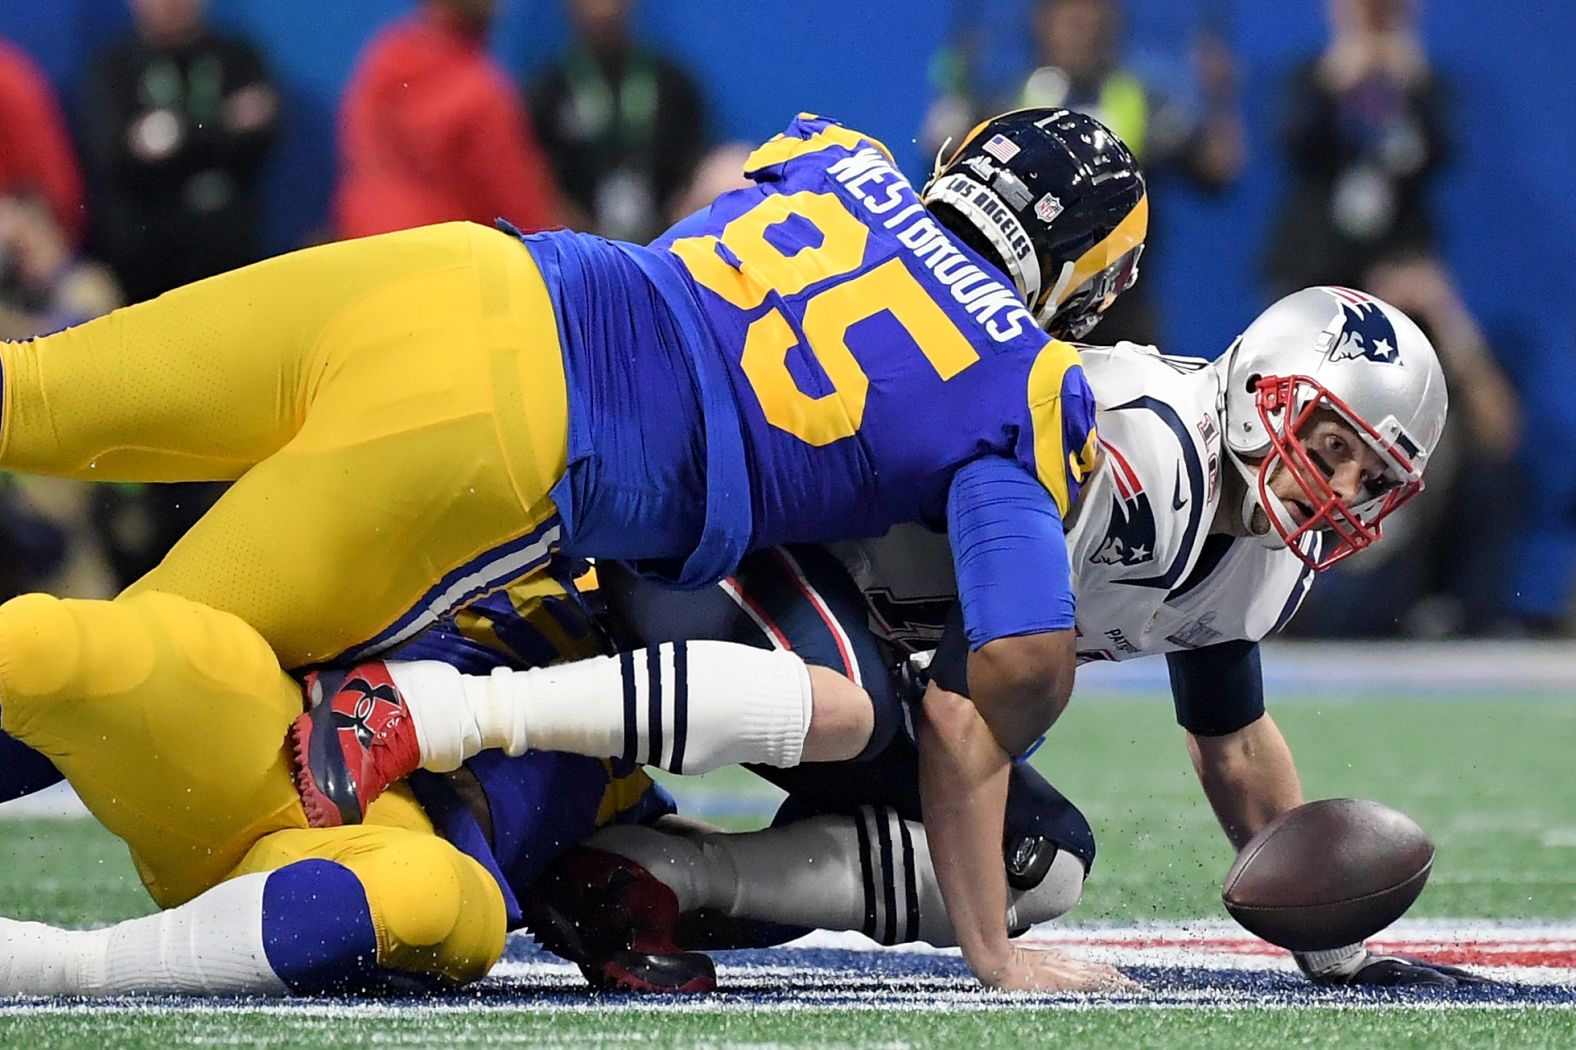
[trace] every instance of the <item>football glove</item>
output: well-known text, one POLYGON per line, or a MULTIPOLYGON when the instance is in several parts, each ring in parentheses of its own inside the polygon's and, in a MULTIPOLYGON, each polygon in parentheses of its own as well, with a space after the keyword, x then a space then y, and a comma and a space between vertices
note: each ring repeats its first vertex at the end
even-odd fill
POLYGON ((1489 979, 1460 968, 1403 955, 1383 955, 1370 952, 1362 944, 1322 952, 1292 953, 1301 971, 1315 984, 1373 987, 1433 986, 1442 987, 1492 983, 1489 979))

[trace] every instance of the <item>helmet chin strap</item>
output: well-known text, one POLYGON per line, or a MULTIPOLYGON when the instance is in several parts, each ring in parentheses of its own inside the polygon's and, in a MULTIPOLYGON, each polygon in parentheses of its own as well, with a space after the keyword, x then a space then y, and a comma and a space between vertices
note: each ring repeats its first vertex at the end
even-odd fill
MULTIPOLYGON (((1269 549, 1284 549, 1287 545, 1279 532, 1272 526, 1272 509, 1264 507, 1259 495, 1258 474, 1260 468, 1243 461, 1236 452, 1226 445, 1226 458, 1242 480, 1244 491, 1238 510, 1239 524, 1247 536, 1269 549), (1254 529, 1255 511, 1264 514, 1265 522, 1263 532, 1254 529)), ((1287 509, 1272 492, 1269 498, 1277 504, 1274 509, 1282 515, 1282 520, 1291 520, 1287 509)))

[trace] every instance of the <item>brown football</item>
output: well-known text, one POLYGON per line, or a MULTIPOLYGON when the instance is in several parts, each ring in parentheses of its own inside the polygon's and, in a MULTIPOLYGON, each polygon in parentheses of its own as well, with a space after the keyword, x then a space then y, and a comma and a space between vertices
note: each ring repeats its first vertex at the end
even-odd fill
POLYGON ((1425 832, 1408 816, 1375 802, 1355 799, 1325 799, 1306 804, 1277 816, 1243 847, 1226 878, 1221 896, 1228 912, 1246 929, 1267 941, 1294 951, 1326 950, 1362 941, 1398 919, 1419 895, 1431 871, 1435 850, 1425 832))

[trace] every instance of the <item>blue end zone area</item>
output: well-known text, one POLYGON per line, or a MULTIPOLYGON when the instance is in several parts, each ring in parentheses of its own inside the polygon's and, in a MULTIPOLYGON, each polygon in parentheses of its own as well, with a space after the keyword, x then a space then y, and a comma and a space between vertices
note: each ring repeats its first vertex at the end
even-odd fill
MULTIPOLYGON (((960 956, 927 951, 792 948, 713 953, 719 969, 719 992, 682 1001, 623 995, 596 995, 601 1003, 636 1001, 648 1006, 685 1002, 715 1008, 898 1008, 902 1009, 1098 1005, 1263 1007, 1268 1006, 1576 1006, 1576 986, 1542 984, 1497 984, 1444 988, 1370 990, 1317 987, 1294 973, 1272 970, 1189 967, 1123 966, 1125 972, 1145 986, 1144 993, 1090 997, 1085 995, 1007 996, 986 992, 977 985, 960 956)), ((511 938, 505 960, 527 966, 559 962, 524 937, 511 938)), ((525 991, 513 977, 489 981, 502 993, 525 991)), ((551 994, 565 1004, 585 995, 582 988, 572 987, 551 994)))
POLYGON ((1318 1007, 1348 1009, 1404 1007, 1438 1009, 1475 1008, 1539 1009, 1576 1007, 1576 986, 1569 984, 1496 984, 1448 988, 1367 990, 1317 987, 1291 972, 1263 969, 1128 965, 1123 970, 1144 985, 1143 992, 1106 995, 1002 995, 981 990, 958 955, 928 951, 797 948, 717 953, 720 991, 704 996, 658 997, 592 992, 573 966, 541 950, 525 936, 511 937, 496 975, 463 990, 429 996, 329 996, 280 1000, 159 997, 100 1001, 19 999, 0 1004, 0 1018, 28 1014, 112 1012, 161 1013, 189 1010, 351 1015, 481 1010, 580 1013, 634 1006, 649 1011, 746 1014, 800 1010, 923 1011, 1055 1009, 1059 1010, 1194 1007, 1230 1009, 1318 1007))

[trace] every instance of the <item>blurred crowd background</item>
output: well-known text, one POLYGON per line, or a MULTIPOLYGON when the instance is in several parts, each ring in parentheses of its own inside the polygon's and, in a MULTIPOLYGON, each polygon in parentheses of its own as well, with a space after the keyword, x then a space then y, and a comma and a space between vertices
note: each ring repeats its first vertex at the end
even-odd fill
MULTIPOLYGON (((303 245, 449 219, 508 218, 524 229, 561 225, 640 242, 738 182, 743 153, 804 109, 832 116, 887 141, 917 183, 943 145, 992 112, 1023 105, 1065 105, 1100 116, 1132 145, 1151 178, 1154 218, 1142 279, 1090 338, 1155 343, 1167 352, 1214 358, 1275 295, 1316 282, 1360 286, 1409 311, 1435 339, 1452 383, 1452 425, 1429 474, 1429 495, 1399 516, 1387 542, 1321 578, 1292 629, 1308 636, 1419 637, 1572 635, 1576 571, 1576 78, 1568 71, 1576 5, 1552 2, 1492 6, 1468 0, 801 0, 779 5, 702 0, 6 0, 0 7, 0 337, 15 339, 57 329, 210 274, 303 245)), ((216 485, 93 486, 0 475, 0 596, 41 588, 77 595, 111 594, 155 563, 216 495, 216 485)))

